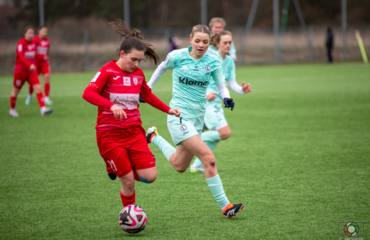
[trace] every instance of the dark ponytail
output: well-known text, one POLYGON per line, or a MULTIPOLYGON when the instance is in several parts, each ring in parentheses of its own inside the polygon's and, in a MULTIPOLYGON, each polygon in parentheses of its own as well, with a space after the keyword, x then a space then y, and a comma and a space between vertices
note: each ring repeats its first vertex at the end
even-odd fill
POLYGON ((133 48, 139 51, 143 51, 145 56, 151 61, 155 63, 156 65, 160 62, 160 58, 156 53, 152 45, 148 43, 143 41, 143 37, 141 35, 141 31, 137 29, 135 29, 131 31, 126 23, 120 19, 108 23, 113 31, 114 31, 121 35, 121 38, 124 37, 124 39, 121 44, 119 50, 118 54, 119 53, 123 50, 126 54, 131 52, 133 48))

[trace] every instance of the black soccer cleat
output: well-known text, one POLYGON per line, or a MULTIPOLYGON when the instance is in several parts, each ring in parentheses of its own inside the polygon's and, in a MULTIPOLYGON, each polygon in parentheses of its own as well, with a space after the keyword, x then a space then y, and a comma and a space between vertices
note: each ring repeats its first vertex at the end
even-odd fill
POLYGON ((236 214, 240 211, 244 209, 244 204, 240 203, 241 204, 235 204, 231 207, 228 208, 223 211, 224 216, 227 218, 233 218, 231 217, 236 216, 236 214))
POLYGON ((115 173, 108 173, 108 175, 111 180, 115 180, 117 176, 115 173))

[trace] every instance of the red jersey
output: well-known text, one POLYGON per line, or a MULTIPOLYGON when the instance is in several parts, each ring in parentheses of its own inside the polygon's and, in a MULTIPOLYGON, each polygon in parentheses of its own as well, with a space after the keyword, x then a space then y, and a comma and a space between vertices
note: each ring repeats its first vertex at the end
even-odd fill
POLYGON ((146 102, 156 108, 166 113, 171 109, 152 93, 150 88, 146 85, 145 77, 141 69, 137 68, 131 73, 124 72, 116 65, 116 60, 112 60, 112 61, 103 66, 91 81, 87 88, 85 90, 83 97, 86 101, 98 106, 98 113, 96 129, 98 131, 106 131, 110 130, 128 128, 136 126, 141 126, 142 123, 140 118, 139 105, 139 96, 146 102), (110 109, 115 103, 125 111, 127 118, 119 119, 115 119, 113 113, 110 109))
POLYGON ((49 53, 50 44, 50 40, 46 37, 42 39, 40 39, 38 35, 36 36, 35 36, 33 40, 36 45, 36 56, 35 54, 36 62, 37 64, 41 64, 47 61, 48 60, 45 60, 49 53))
POLYGON ((15 67, 16 70, 28 70, 31 65, 31 64, 35 64, 35 60, 36 44, 32 41, 28 41, 24 38, 22 38, 18 43, 17 45, 15 67))

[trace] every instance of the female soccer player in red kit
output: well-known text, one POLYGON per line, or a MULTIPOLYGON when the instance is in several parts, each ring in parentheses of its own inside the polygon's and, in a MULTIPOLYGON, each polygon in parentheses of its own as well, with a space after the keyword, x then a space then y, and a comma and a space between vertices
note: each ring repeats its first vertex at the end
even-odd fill
POLYGON ((45 107, 45 105, 36 69, 35 58, 36 44, 32 41, 34 36, 34 28, 28 27, 24 33, 24 37, 18 42, 17 47, 16 64, 14 74, 14 86, 10 98, 10 115, 14 117, 18 117, 19 116, 15 108, 16 104, 16 100, 20 90, 25 82, 27 80, 32 87, 36 94, 40 107, 42 116, 46 115, 54 111, 45 107))
MULTIPOLYGON (((45 104, 49 105, 53 104, 51 100, 49 99, 50 87, 50 77, 51 71, 48 56, 49 55, 50 41, 47 37, 48 29, 48 28, 44 26, 39 29, 39 34, 34 37, 33 40, 35 42, 36 46, 36 54, 35 56, 37 71, 38 74, 42 73, 44 84, 44 90, 45 96, 44 101, 45 99, 45 104)), ((30 104, 32 97, 33 89, 30 85, 29 88, 29 94, 26 100, 26 105, 30 104)))
POLYGON ((118 176, 122 186, 120 193, 123 206, 135 204, 135 195, 134 180, 150 183, 156 179, 157 173, 154 157, 150 150, 146 141, 145 129, 142 129, 139 108, 139 97, 152 106, 168 114, 179 116, 181 112, 177 109, 172 109, 165 104, 154 95, 146 84, 145 77, 142 71, 138 66, 145 57, 157 64, 160 59, 150 44, 143 41, 138 30, 131 31, 122 20, 109 23, 112 29, 124 38, 119 49, 119 59, 109 62, 101 68, 84 91, 83 98, 90 103, 98 106, 98 115, 96 128, 97 140, 99 151, 105 162, 109 177, 113 180, 118 176))

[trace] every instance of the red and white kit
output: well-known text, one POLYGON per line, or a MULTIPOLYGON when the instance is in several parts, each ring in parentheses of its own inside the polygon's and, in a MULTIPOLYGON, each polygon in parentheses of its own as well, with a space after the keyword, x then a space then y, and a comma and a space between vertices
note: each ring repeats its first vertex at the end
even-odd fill
POLYGON ((40 39, 38 35, 34 37, 33 41, 36 45, 36 55, 35 55, 37 70, 39 74, 46 74, 51 72, 48 58, 50 45, 50 40, 46 37, 42 39, 40 39))
POLYGON ((155 160, 153 155, 150 150, 146 141, 145 130, 141 127, 142 123, 139 110, 139 96, 146 102, 152 106, 166 113, 171 109, 154 95, 146 84, 145 77, 141 69, 137 68, 131 73, 127 73, 121 70, 117 65, 114 59, 101 68, 84 91, 83 98, 92 104, 98 106, 98 113, 96 129, 97 133, 97 141, 100 153, 106 163, 108 174, 113 172, 119 177, 124 176, 134 169, 139 170, 155 167, 155 160), (127 119, 123 118, 122 120, 114 118, 113 112, 109 109, 115 104, 122 108, 127 115, 127 119))
POLYGON ((32 64, 35 64, 35 58, 36 44, 32 41, 27 41, 24 37, 17 43, 15 67, 14 76, 14 84, 13 82, 14 87, 20 89, 27 80, 31 86, 36 85, 34 84, 39 84, 38 76, 36 71, 32 71, 29 69, 32 64))

